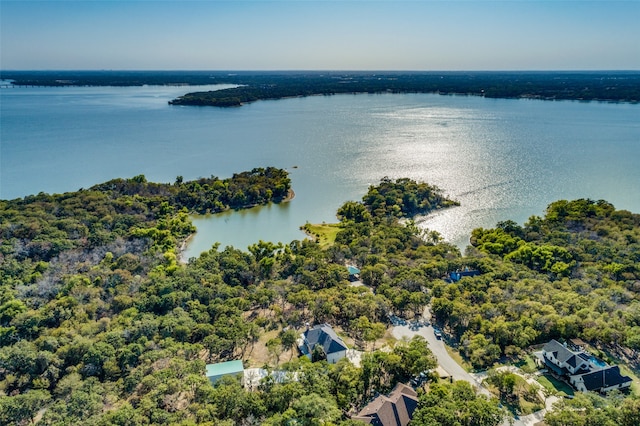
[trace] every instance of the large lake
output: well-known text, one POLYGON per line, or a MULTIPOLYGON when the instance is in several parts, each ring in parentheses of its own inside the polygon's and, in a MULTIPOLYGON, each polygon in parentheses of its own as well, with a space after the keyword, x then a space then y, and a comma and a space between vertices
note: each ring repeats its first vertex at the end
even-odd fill
POLYGON ((195 219, 198 230, 185 255, 194 257, 217 241, 243 249, 260 239, 286 242, 305 237, 298 228, 305 223, 335 222, 335 211, 344 201, 361 199, 369 185, 375 184, 383 177, 407 177, 436 184, 462 205, 433 215, 420 222, 460 247, 465 247, 472 228, 493 226, 500 220, 512 219, 522 224, 531 215, 542 215, 547 204, 558 199, 588 198, 609 200, 618 208, 640 212, 640 105, 557 101, 513 100, 420 94, 350 95, 324 96, 258 102, 238 108, 180 107, 167 105, 167 101, 194 88, 174 87, 94 87, 86 88, 0 88, 0 198, 9 199, 43 191, 53 193, 72 191, 117 177, 145 174, 150 181, 173 182, 178 174, 187 179, 213 175, 223 177, 259 166, 274 166, 289 169, 296 196, 292 202, 195 219))

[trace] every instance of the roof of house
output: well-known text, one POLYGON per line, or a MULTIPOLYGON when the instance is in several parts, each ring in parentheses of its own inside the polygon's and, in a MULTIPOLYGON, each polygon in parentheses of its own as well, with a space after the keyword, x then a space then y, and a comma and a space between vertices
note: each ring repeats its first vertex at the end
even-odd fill
POLYGON ((466 267, 461 270, 458 270, 450 272, 449 275, 450 279, 455 282, 459 281, 462 277, 463 277, 472 276, 470 277, 476 276, 480 274, 480 271, 474 269, 470 269, 466 267))
POLYGON ((575 360, 576 353, 570 350, 556 340, 552 340, 545 344, 543 348, 543 352, 550 353, 555 357, 558 361, 566 363, 574 367, 576 366, 576 358, 575 360))
POLYGON ((585 361, 589 362, 590 360, 590 356, 587 354, 583 352, 581 352, 577 355, 585 361))
POLYGON ((342 340, 328 324, 321 324, 315 326, 304 333, 306 341, 311 351, 317 343, 323 347, 325 354, 329 354, 346 350, 348 348, 342 340))
POLYGON ((230 361, 213 364, 206 364, 206 377, 214 377, 231 374, 233 375, 242 373, 244 371, 243 362, 240 360, 233 360, 235 361, 230 361))
POLYGON ((405 426, 409 423, 418 404, 417 393, 410 387, 402 383, 398 383, 389 396, 380 395, 361 410, 353 419, 360 420, 373 425, 380 426, 405 426))
POLYGON ((611 366, 600 370, 584 374, 580 376, 582 379, 586 389, 590 391, 597 390, 626 383, 632 381, 631 377, 624 376, 621 374, 618 366, 611 366))

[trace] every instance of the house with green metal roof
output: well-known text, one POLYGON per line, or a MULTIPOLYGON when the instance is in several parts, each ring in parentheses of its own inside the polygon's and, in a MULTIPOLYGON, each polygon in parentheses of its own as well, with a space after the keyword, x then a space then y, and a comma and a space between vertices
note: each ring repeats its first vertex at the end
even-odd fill
POLYGON ((222 377, 227 376, 233 376, 238 377, 241 382, 243 381, 244 372, 244 368, 242 360, 233 360, 235 361, 230 361, 213 364, 206 364, 206 376, 210 381, 213 384, 222 377))

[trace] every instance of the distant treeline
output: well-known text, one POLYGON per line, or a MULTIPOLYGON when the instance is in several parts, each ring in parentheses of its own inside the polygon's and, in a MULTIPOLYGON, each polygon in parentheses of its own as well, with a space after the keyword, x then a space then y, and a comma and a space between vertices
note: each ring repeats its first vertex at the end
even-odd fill
POLYGON ((351 93, 429 93, 474 95, 492 98, 527 98, 551 100, 568 100, 634 102, 640 101, 640 73, 596 73, 578 72, 574 73, 512 72, 502 72, 388 73, 344 73, 270 74, 239 77, 234 81, 239 87, 216 91, 189 93, 170 102, 175 105, 216 106, 222 107, 237 106, 258 100, 317 95, 327 95, 351 93))
POLYGON ((640 71, 547 72, 363 72, 320 72, 276 72, 168 71, 1 71, 0 78, 13 80, 15 85, 40 86, 101 86, 174 85, 235 84, 240 87, 211 92, 199 92, 189 93, 169 102, 174 105, 237 106, 258 100, 317 95, 327 95, 347 93, 429 93, 474 95, 495 98, 529 98, 551 100, 569 100, 630 102, 635 103, 640 101, 640 71))
POLYGON ((211 72, 205 72, 155 71, 151 72, 147 71, 0 71, 0 79, 13 81, 13 85, 20 86, 130 86, 155 85, 201 85, 218 83, 211 72))

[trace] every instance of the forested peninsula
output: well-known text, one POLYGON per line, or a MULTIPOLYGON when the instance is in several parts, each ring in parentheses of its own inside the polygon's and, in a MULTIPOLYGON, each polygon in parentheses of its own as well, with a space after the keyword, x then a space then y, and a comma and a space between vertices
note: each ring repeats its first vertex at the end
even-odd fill
POLYGON ((169 102, 174 105, 214 106, 223 107, 238 106, 259 100, 270 100, 317 95, 403 93, 435 93, 445 95, 472 95, 490 98, 523 98, 552 100, 609 101, 637 103, 640 99, 640 73, 609 74, 591 73, 493 72, 398 73, 382 72, 378 73, 274 74, 238 78, 234 83, 241 86, 217 91, 189 93, 169 102))
MULTIPOLYGON (((433 373, 436 362, 425 339, 395 340, 390 336, 391 318, 416 319, 430 305, 432 321, 470 369, 526 363, 531 351, 552 339, 581 338, 598 351, 599 357, 637 373, 640 347, 640 215, 618 209, 604 200, 560 200, 549 205, 543 216, 532 216, 525 224, 503 221, 491 229, 475 229, 465 254, 433 232, 417 227, 412 217, 456 205, 435 186, 406 179, 383 179, 358 201, 349 201, 337 210, 338 232, 325 247, 309 239, 280 243, 258 241, 245 251, 218 245, 183 265, 176 261, 179 243, 194 231, 188 213, 236 208, 284 199, 291 188, 286 171, 262 167, 224 179, 212 178, 161 184, 148 182, 144 176, 115 180, 76 192, 0 200, 0 423, 8 425, 38 424, 49 425, 359 425, 352 417, 376 395, 388 393, 398 382, 420 381, 412 425, 499 425, 507 414, 503 406, 522 414, 539 398, 528 386, 518 385, 507 375, 490 375, 487 384, 494 396, 478 395, 466 381, 444 382, 433 373), (335 364, 298 355, 295 339, 311 324, 331 324, 349 346, 362 352, 359 366, 344 358, 335 364), (205 375, 205 363, 242 359, 244 367, 262 367, 272 373, 254 385, 244 386, 230 376, 211 383, 205 375), (357 266, 361 285, 353 285, 347 265, 357 266), (458 281, 450 279, 451 271, 476 271, 458 281)), ((629 394, 577 396, 548 415, 548 424, 636 425, 640 414, 637 382, 629 394)))
POLYGON ((462 71, 456 72, 359 71, 236 71, 232 72, 214 71, 0 71, 0 79, 13 81, 13 86, 123 86, 156 85, 181 85, 230 84, 240 86, 212 92, 192 92, 170 101, 171 105, 188 105, 230 107, 261 100, 304 96, 358 93, 430 93, 472 95, 490 98, 526 98, 552 100, 603 101, 636 103, 640 101, 640 73, 636 71, 609 71, 537 72, 527 71, 497 72, 462 71))

